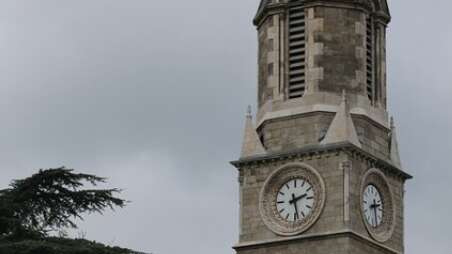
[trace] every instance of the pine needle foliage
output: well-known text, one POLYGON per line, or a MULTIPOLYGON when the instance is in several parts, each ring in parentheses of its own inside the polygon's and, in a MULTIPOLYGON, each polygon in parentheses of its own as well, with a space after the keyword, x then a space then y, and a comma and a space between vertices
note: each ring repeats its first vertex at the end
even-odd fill
POLYGON ((9 237, 13 236, 20 237, 25 234, 28 238, 32 235, 39 237, 47 236, 48 232, 66 228, 77 228, 74 221, 77 219, 83 220, 82 214, 87 213, 98 213, 102 214, 104 210, 118 207, 122 208, 127 204, 125 200, 116 197, 114 196, 122 191, 118 189, 88 189, 84 188, 85 184, 91 184, 94 188, 100 183, 104 183, 106 179, 98 176, 87 174, 75 173, 73 169, 67 169, 63 167, 59 168, 42 170, 28 178, 13 181, 8 189, 0 190, 0 236, 5 237, 9 237))

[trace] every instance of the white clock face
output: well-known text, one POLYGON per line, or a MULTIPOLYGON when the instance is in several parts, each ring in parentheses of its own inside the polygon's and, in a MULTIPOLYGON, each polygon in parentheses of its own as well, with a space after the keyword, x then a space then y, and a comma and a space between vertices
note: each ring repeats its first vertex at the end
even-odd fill
POLYGON ((381 225, 383 220, 383 213, 384 209, 383 204, 382 197, 378 189, 373 185, 371 184, 366 186, 363 195, 363 209, 365 218, 369 225, 375 228, 381 225))
POLYGON ((293 222, 297 221, 302 220, 307 217, 311 214, 314 206, 315 201, 315 197, 313 188, 311 184, 304 179, 300 178, 295 178, 297 179, 292 179, 281 186, 277 195, 276 206, 278 212, 281 218, 289 222, 293 222))

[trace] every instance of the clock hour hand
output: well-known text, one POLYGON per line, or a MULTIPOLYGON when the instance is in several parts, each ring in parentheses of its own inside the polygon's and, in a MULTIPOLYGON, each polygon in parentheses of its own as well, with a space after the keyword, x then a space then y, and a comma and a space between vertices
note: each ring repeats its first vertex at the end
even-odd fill
POLYGON ((374 204, 370 205, 371 210, 372 209, 375 209, 381 206, 381 204, 377 204, 375 201, 374 204))
POLYGON ((289 201, 289 204, 291 204, 295 203, 299 200, 304 198, 308 195, 306 194, 304 194, 298 197, 295 197, 295 194, 292 194, 292 200, 289 201))

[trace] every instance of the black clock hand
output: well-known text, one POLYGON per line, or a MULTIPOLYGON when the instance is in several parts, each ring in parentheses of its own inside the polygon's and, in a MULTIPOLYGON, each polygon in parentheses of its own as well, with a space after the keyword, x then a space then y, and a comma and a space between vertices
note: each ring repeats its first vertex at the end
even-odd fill
POLYGON ((375 222, 375 226, 376 228, 378 224, 377 217, 377 207, 378 207, 376 202, 374 198, 373 206, 372 204, 374 210, 375 222))
POLYGON ((291 204, 295 203, 299 200, 304 198, 308 195, 306 194, 304 194, 298 197, 295 197, 295 194, 292 194, 292 200, 289 201, 289 204, 291 204))
POLYGON ((298 217, 298 209, 297 202, 295 201, 299 200, 295 197, 295 194, 292 194, 292 200, 288 203, 294 204, 295 212, 294 219, 295 221, 298 217))

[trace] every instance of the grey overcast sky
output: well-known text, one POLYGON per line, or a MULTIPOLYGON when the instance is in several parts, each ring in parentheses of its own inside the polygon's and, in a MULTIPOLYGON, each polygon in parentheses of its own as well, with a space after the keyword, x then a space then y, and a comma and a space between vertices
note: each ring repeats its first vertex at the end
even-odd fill
MULTIPOLYGON (((256 32, 250 22, 258 6, 258 0, 197 0, 193 1, 121 0, 0 0, 0 188, 6 188, 11 179, 26 177, 39 168, 64 166, 109 177, 110 186, 124 188, 123 197, 132 201, 128 208, 100 216, 89 216, 79 227, 91 239, 157 254, 187 253, 208 254, 233 253, 231 247, 238 239, 238 189, 235 171, 227 162, 238 157, 246 106, 256 102, 256 32)), ((389 28, 388 62, 389 66, 390 108, 397 121, 402 158, 406 170, 416 177, 407 184, 406 215, 406 252, 412 254, 431 253, 450 254, 452 219, 451 189, 452 113, 449 107, 452 93, 452 31, 450 19, 451 0, 390 1, 393 18, 389 28)))

